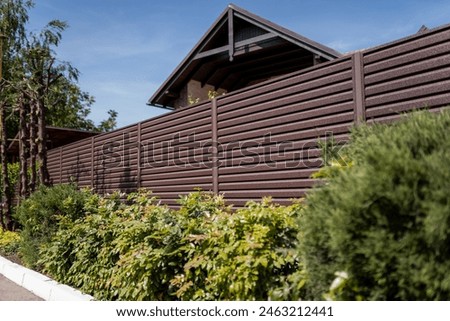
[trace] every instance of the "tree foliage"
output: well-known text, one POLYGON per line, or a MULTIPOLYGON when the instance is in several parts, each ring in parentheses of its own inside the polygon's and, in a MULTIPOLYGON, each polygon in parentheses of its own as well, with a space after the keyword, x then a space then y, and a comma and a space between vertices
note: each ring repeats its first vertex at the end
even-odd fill
MULTIPOLYGON (((70 63, 58 60, 56 50, 62 39, 62 34, 69 24, 59 20, 50 21, 39 33, 27 32, 26 25, 29 19, 28 12, 34 5, 33 1, 15 0, 5 0, 0 2, 0 33, 4 35, 3 46, 3 77, 11 86, 2 90, 2 101, 8 100, 10 106, 16 105, 17 97, 21 90, 27 87, 26 79, 32 77, 37 68, 44 70, 50 62, 54 67, 51 76, 56 79, 52 91, 48 92, 46 97, 48 109, 47 125, 51 126, 98 131, 108 131, 114 129, 117 112, 108 112, 108 118, 99 125, 88 119, 91 107, 95 100, 89 93, 81 90, 77 83, 80 72, 70 63)), ((8 137, 17 134, 18 119, 17 115, 10 115, 8 119, 8 137)))
POLYGON ((38 184, 49 185, 50 183, 47 167, 47 126, 51 126, 98 131, 110 131, 116 126, 117 113, 111 109, 108 113, 108 118, 97 126, 88 117, 94 98, 78 86, 79 72, 71 63, 59 60, 56 50, 62 40, 62 34, 67 27, 67 23, 59 20, 50 21, 39 33, 27 32, 26 25, 29 18, 28 12, 33 6, 33 1, 15 0, 5 0, 0 2, 0 33, 6 37, 1 42, 2 53, 1 57, 4 67, 3 78, 0 82, 0 150, 2 181, 2 207, 0 213, 0 220, 3 226, 12 229, 11 210, 12 196, 9 192, 10 188, 7 167, 8 158, 7 151, 9 140, 18 134, 19 142, 20 173, 19 200, 28 196, 38 184))

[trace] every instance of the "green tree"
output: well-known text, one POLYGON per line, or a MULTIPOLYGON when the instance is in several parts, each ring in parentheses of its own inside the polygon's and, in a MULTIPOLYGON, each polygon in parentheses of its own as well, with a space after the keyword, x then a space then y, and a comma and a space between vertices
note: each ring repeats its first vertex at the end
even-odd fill
POLYGON ((0 74, 0 149, 1 171, 1 197, 2 205, 0 209, 0 219, 2 228, 12 229, 10 186, 8 174, 6 148, 7 148, 7 123, 6 118, 8 110, 11 109, 12 102, 15 98, 11 91, 11 86, 8 86, 4 79, 12 79, 11 75, 14 73, 15 57, 22 46, 25 35, 25 28, 24 26, 28 19, 27 11, 33 4, 28 1, 16 0, 18 1, 4 1, 0 2, 0 57, 2 68, 0 74))
MULTIPOLYGON (((3 102, 7 99, 9 108, 17 104, 17 96, 23 85, 23 74, 31 71, 25 68, 24 56, 30 49, 31 44, 36 44, 37 38, 50 44, 52 55, 58 65, 69 67, 66 76, 70 74, 70 77, 60 77, 52 92, 47 93, 48 106, 49 106, 46 119, 49 126, 61 127, 94 131, 109 131, 115 129, 117 113, 113 111, 108 113, 108 117, 97 125, 89 117, 95 98, 87 92, 82 90, 77 83, 79 72, 74 66, 66 62, 62 62, 57 59, 56 49, 61 41, 62 32, 68 27, 67 23, 57 20, 51 21, 39 34, 27 33, 26 24, 29 19, 28 11, 34 7, 34 2, 30 0, 1 0, 0 5, 0 34, 4 34, 3 47, 3 77, 10 86, 2 91, 1 97, 3 102), (62 27, 60 30, 56 30, 57 26, 62 27)), ((14 115, 8 113, 7 118, 8 137, 14 136, 18 130, 19 119, 18 114, 14 115)))
POLYGON ((49 182, 46 161, 46 126, 53 126, 94 131, 108 131, 115 128, 117 112, 110 110, 107 118, 98 125, 88 118, 94 98, 86 92, 82 91, 78 84, 79 71, 69 63, 58 59, 56 50, 62 38, 62 33, 67 27, 67 23, 57 20, 51 21, 38 33, 28 33, 25 27, 29 18, 28 12, 34 5, 33 1, 15 0, 1 0, 0 5, 0 34, 6 35, 2 41, 3 49, 1 56, 4 67, 3 79, 0 83, 0 148, 2 183, 2 215, 0 219, 3 225, 3 212, 7 226, 11 221, 11 198, 7 166, 8 158, 6 152, 8 139, 19 133, 20 166, 20 196, 25 197, 34 190, 38 182, 48 186, 49 182))

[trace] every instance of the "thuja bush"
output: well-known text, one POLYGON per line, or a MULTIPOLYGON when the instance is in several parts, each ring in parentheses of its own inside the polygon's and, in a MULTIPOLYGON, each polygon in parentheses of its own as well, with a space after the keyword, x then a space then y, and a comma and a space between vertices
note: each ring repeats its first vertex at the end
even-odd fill
POLYGON ((352 159, 351 166, 345 166, 331 175, 324 184, 307 195, 306 207, 300 221, 301 236, 300 253, 304 259, 308 276, 308 286, 312 299, 323 299, 336 275, 340 275, 340 286, 334 285, 330 294, 336 299, 397 300, 448 300, 450 296, 450 180, 450 112, 446 110, 439 113, 417 112, 392 125, 361 126, 353 130, 350 144, 342 152, 345 159, 352 159))
POLYGON ((180 207, 177 211, 161 205, 148 192, 140 191, 129 196, 127 203, 120 203, 118 197, 104 198, 94 194, 88 201, 86 206, 87 216, 74 221, 63 221, 53 240, 41 253, 44 270, 59 281, 72 285, 102 300, 261 300, 284 297, 282 287, 289 274, 299 268, 295 250, 297 229, 295 223, 300 204, 289 207, 276 206, 266 199, 261 203, 251 203, 245 208, 233 213, 222 197, 199 191, 194 192, 180 199, 180 207))
POLYGON ((28 199, 22 201, 16 210, 15 218, 21 225, 20 230, 21 240, 19 249, 19 253, 23 262, 30 267, 39 269, 37 262, 39 258, 39 251, 42 246, 50 241, 52 237, 57 231, 59 227, 59 222, 63 219, 72 221, 84 215, 84 208, 85 202, 90 193, 88 190, 78 190, 74 184, 63 184, 53 187, 40 186, 28 199))

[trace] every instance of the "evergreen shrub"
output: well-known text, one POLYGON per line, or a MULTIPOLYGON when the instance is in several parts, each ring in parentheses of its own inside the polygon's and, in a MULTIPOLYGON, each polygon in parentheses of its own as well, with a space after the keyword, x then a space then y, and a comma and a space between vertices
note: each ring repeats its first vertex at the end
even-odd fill
POLYGON ((377 124, 361 126, 353 130, 350 144, 341 151, 342 159, 351 159, 350 166, 343 166, 326 180, 324 184, 307 195, 305 208, 300 221, 301 240, 299 251, 304 260, 308 276, 308 287, 311 299, 322 299, 338 273, 342 283, 330 293, 332 298, 356 300, 448 300, 450 296, 450 209, 450 112, 446 110, 435 114, 428 112, 416 112, 396 123, 388 125, 377 124))

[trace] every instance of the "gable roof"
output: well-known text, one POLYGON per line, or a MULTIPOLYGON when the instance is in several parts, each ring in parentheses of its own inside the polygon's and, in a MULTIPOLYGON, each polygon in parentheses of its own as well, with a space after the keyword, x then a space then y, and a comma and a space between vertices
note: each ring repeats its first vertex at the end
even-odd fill
MULTIPOLYGON (((256 59, 260 59, 262 67, 271 68, 275 60, 279 61, 290 59, 301 65, 300 57, 304 59, 300 50, 313 54, 318 61, 329 61, 341 56, 339 52, 280 26, 234 5, 230 4, 222 13, 194 47, 149 100, 147 104, 165 107, 171 106, 179 91, 191 78, 196 77, 202 85, 209 84, 217 88, 225 84, 228 76, 230 84, 234 80, 241 78, 236 75, 230 75, 239 67, 238 56, 247 55, 260 49, 266 50, 264 56, 253 55, 248 61, 253 61, 253 67, 249 69, 249 73, 257 74, 258 70, 256 59), (273 60, 262 59, 269 55, 273 56, 273 60)), ((284 65, 279 67, 287 72, 294 71, 284 65)), ((283 72, 273 70, 274 74, 283 72)), ((260 73, 260 78, 265 76, 260 73)))

